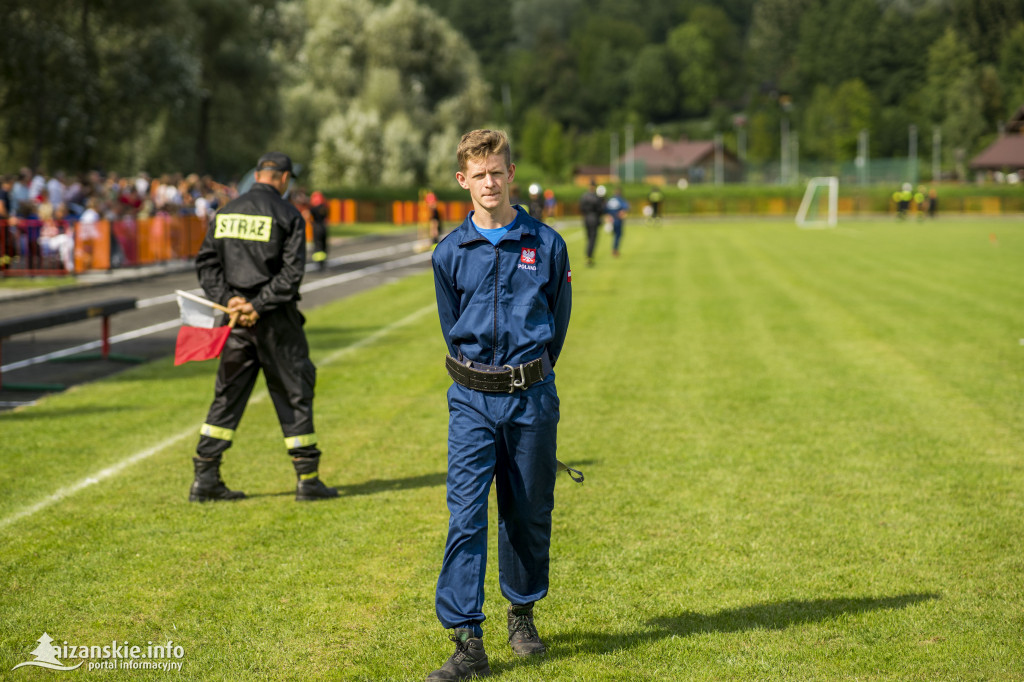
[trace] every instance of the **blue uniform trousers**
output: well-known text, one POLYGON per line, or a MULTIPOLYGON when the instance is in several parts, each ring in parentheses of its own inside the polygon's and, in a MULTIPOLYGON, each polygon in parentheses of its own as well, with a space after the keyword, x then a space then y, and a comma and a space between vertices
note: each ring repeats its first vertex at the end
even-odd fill
POLYGON ((515 605, 529 604, 547 595, 548 586, 549 553, 555 480, 557 471, 556 444, 559 403, 553 376, 527 389, 510 394, 484 393, 453 384, 448 392, 449 420, 447 503, 450 514, 449 529, 436 595, 436 613, 444 628, 469 627, 482 636, 484 582, 487 557, 488 494, 494 478, 499 518, 498 540, 499 582, 503 596, 515 605))

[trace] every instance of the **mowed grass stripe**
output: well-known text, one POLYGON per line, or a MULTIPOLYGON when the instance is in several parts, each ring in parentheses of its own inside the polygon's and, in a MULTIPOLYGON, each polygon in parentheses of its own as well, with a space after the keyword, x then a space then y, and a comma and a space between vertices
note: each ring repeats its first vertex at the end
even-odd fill
MULTIPOLYGON (((488 556, 486 641, 494 669, 506 680, 735 679, 1019 679, 1019 614, 1022 607, 1020 413, 1001 404, 1018 384, 1013 350, 971 354, 946 349, 984 349, 990 337, 1011 325, 1013 301, 971 305, 992 277, 1019 289, 1020 277, 1009 270, 953 284, 957 323, 945 325, 936 306, 914 304, 947 295, 931 275, 963 260, 963 235, 989 229, 985 223, 936 234, 919 260, 912 237, 873 222, 811 233, 780 222, 668 222, 659 229, 628 221, 622 259, 612 260, 602 233, 597 267, 584 267, 578 227, 569 230, 575 300, 572 327, 557 370, 561 400, 560 458, 588 474, 582 487, 560 476, 556 496, 551 595, 538 606, 538 623, 552 650, 543 661, 517 661, 504 644, 495 554, 488 556), (893 276, 885 262, 915 262, 893 276)), ((433 615, 433 590, 446 532, 444 350, 434 314, 423 314, 367 347, 320 367, 316 425, 325 446, 322 474, 345 493, 337 503, 301 505, 292 502, 292 476, 269 400, 250 406, 224 470, 228 483, 257 496, 238 505, 188 505, 191 439, 6 530, 0 560, 6 596, 0 603, 0 669, 27 660, 40 632, 85 644, 117 639, 174 640, 187 648, 183 679, 419 680, 451 652, 433 615)), ((203 417, 212 387, 212 365, 185 382, 169 361, 148 366, 46 401, 5 424, 14 442, 29 442, 28 429, 40 428, 73 470, 127 435, 106 433, 96 414, 113 414, 130 429, 145 425, 156 436, 203 417)), ((432 303, 430 276, 417 276, 309 313, 309 338, 319 360, 432 303)), ((36 460, 20 454, 0 460, 1 486, 23 500, 34 498, 19 467, 36 460)), ((1000 226, 1000 249, 1012 256, 1018 228, 1000 226)))
MULTIPOLYGON (((658 302, 651 305, 671 312, 702 298, 703 304, 692 305, 688 329, 698 330, 692 335, 706 340, 706 346, 660 347, 653 359, 643 354, 640 363, 661 361, 657 384, 679 385, 677 369, 700 354, 694 365, 707 367, 707 356, 722 355, 712 370, 692 376, 692 384, 712 384, 705 397, 727 396, 729 400, 717 411, 721 429, 708 440, 720 445, 736 439, 736 432, 761 430, 776 442, 762 443, 754 434, 747 439, 748 453, 733 453, 715 473, 731 482, 725 489, 726 498, 740 490, 755 497, 773 480, 763 475, 780 464, 793 464, 793 449, 798 453, 796 479, 782 477, 780 488, 806 493, 802 512, 835 513, 837 526, 809 523, 808 536, 820 539, 834 529, 862 530, 850 525, 849 509, 840 503, 857 501, 858 493, 878 498, 866 513, 865 524, 886 524, 887 512, 896 516, 904 511, 888 506, 916 488, 913 481, 919 470, 900 478, 908 490, 877 489, 895 469, 905 468, 906 448, 928 461, 941 460, 949 448, 934 450, 930 435, 902 435, 905 419, 916 420, 915 392, 907 398, 899 398, 901 373, 915 378, 921 373, 884 345, 877 345, 864 321, 809 287, 807 291, 791 285, 782 287, 783 296, 765 296, 765 292, 787 280, 788 266, 746 281, 738 294, 733 291, 744 272, 760 261, 730 250, 730 234, 741 244, 783 243, 785 234, 761 233, 766 239, 757 239, 724 226, 697 225, 680 238, 678 269, 671 275, 656 270, 655 282, 632 283, 618 276, 616 289, 623 292, 656 290, 664 297, 681 302, 674 308, 658 302), (796 400, 779 412, 758 406, 758 399, 777 403, 781 388, 796 400), (668 288, 686 268, 695 273, 690 290, 668 288), (773 368, 763 392, 758 390, 758 378, 747 373, 767 365, 773 368), (764 331, 774 329, 783 337, 774 343, 764 331), (895 406, 887 404, 888 391, 896 391, 895 406), (744 464, 754 470, 748 479, 742 478, 744 464), (807 367, 804 378, 792 370, 807 367), (756 471, 759 457, 766 471, 756 471), (741 314, 732 309, 738 304, 745 308, 741 314), (807 444, 802 453, 794 445, 807 444), (781 366, 789 375, 776 374, 781 366), (806 442, 816 437, 821 443, 806 442)), ((642 404, 634 422, 627 413, 619 416, 622 423, 643 424, 666 394, 659 391, 650 402, 642 404)), ((923 492, 948 495, 950 482, 965 471, 961 469, 923 492)), ((624 357, 659 344, 643 337, 641 326, 635 344, 624 357)), ((872 537, 863 547, 877 547, 881 557, 893 547, 872 537)), ((923 510, 919 530, 933 535, 927 510, 923 510)), ((800 553, 808 549, 781 537, 778 544, 800 553)), ((691 412, 687 405, 678 410, 679 433, 691 412)), ((678 242, 660 240, 652 247, 662 254, 678 242)), ((634 301, 624 298, 621 309, 638 310, 634 301)), ((931 402, 940 411, 948 390, 931 402)), ((820 280, 830 277, 832 267, 816 271, 820 280)), ((765 509, 778 508, 779 499, 768 498, 765 509)), ((988 431, 994 421, 983 418, 980 431, 988 431)), ((674 481, 668 465, 663 474, 674 481)))

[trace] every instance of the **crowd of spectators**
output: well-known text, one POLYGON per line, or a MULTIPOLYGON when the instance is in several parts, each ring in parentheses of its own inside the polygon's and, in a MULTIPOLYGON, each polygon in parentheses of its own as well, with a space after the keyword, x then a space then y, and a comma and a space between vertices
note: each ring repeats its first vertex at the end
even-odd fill
POLYGON ((79 237, 88 238, 95 234, 95 225, 102 220, 140 220, 162 213, 207 217, 238 193, 234 186, 217 183, 208 176, 174 174, 151 178, 144 172, 132 177, 94 171, 70 178, 60 171, 50 175, 25 167, 16 174, 0 176, 0 223, 5 229, 4 252, 0 257, 5 265, 26 255, 30 259, 40 251, 57 254, 66 270, 73 270, 74 236, 77 224, 79 237))

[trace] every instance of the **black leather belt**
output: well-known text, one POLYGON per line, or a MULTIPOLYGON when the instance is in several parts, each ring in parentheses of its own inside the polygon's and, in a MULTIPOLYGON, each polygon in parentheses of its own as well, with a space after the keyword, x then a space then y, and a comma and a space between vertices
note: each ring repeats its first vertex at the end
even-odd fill
POLYGON ((474 390, 495 393, 513 393, 517 390, 524 390, 541 381, 552 371, 549 355, 545 352, 541 358, 516 366, 507 365, 503 366, 486 365, 466 360, 460 361, 448 355, 445 360, 448 373, 453 380, 461 385, 474 390))

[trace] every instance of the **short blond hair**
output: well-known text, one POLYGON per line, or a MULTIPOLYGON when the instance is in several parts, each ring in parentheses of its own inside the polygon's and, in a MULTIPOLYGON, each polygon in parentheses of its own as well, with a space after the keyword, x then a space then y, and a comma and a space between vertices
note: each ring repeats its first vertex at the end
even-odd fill
POLYGON ((504 131, 495 130, 477 129, 463 135, 457 147, 457 159, 459 170, 464 172, 469 161, 475 159, 482 159, 492 155, 503 154, 506 167, 511 166, 511 152, 508 137, 504 131))

